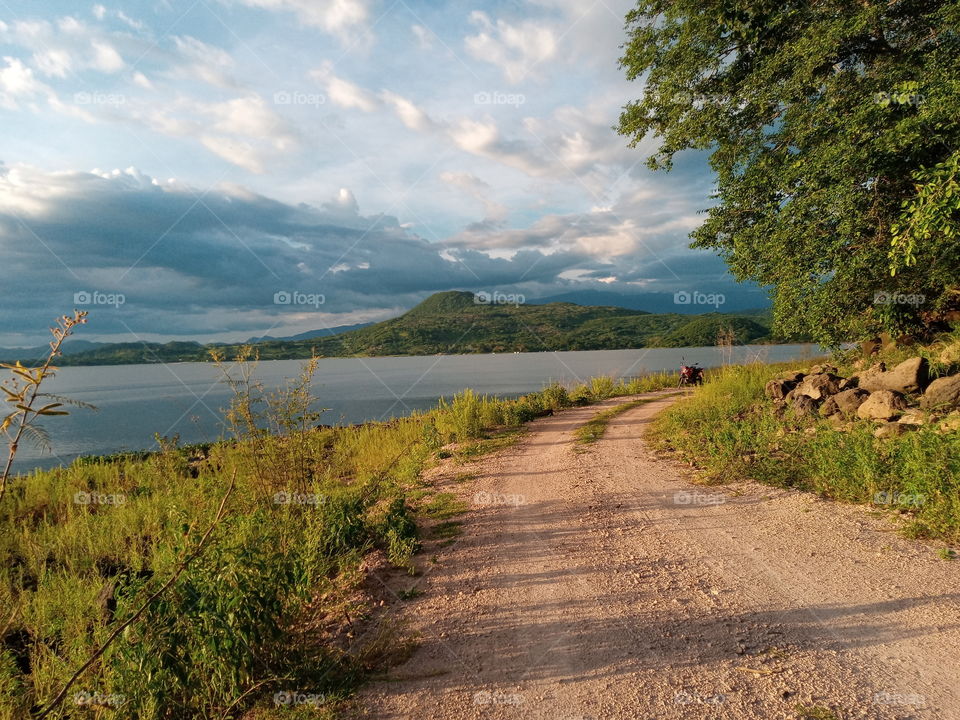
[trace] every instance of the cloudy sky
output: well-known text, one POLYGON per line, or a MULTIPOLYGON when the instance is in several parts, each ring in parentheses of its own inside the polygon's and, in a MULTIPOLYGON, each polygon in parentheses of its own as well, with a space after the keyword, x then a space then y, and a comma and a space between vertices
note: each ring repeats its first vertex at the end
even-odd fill
POLYGON ((48 0, 43 3, 0 3, 0 346, 22 345, 41 340, 51 318, 78 305, 92 312, 85 338, 236 340, 255 334, 282 334, 389 317, 437 291, 452 289, 523 294, 531 298, 587 289, 625 293, 736 292, 720 260, 685 247, 710 194, 711 180, 704 157, 689 153, 669 175, 649 172, 643 163, 653 141, 633 150, 611 129, 624 102, 643 91, 623 79, 617 63, 628 1, 534 0, 515 2, 392 0, 168 0, 89 4, 48 0))

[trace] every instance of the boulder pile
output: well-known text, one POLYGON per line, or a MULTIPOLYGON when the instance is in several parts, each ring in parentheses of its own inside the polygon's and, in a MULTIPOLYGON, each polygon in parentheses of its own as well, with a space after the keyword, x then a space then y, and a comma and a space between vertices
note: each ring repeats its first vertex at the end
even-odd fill
POLYGON ((933 424, 942 432, 960 431, 960 374, 940 378, 930 382, 927 359, 913 356, 889 370, 882 361, 847 377, 841 376, 835 366, 828 364, 815 365, 806 372, 791 372, 769 381, 765 388, 765 394, 782 411, 789 409, 799 416, 827 418, 840 429, 849 429, 855 421, 866 421, 878 424, 873 434, 880 438, 892 437, 924 425, 933 424))

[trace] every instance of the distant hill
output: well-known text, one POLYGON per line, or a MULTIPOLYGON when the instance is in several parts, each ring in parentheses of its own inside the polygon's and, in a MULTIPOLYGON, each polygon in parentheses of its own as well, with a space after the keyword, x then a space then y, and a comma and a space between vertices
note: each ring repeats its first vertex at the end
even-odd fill
POLYGON ((359 324, 338 326, 309 331, 290 336, 277 337, 271 336, 251 337, 246 341, 248 344, 271 341, 281 341, 304 340, 325 336, 338 334, 366 327, 374 323, 368 322, 359 324))
MULTIPOLYGON (((782 341, 771 336, 769 311, 688 315, 673 313, 654 314, 645 311, 611 306, 584 306, 571 303, 504 305, 478 303, 471 292, 452 291, 434 294, 400 317, 335 334, 307 339, 269 340, 253 344, 261 359, 298 359, 312 356, 376 356, 454 354, 704 346, 714 345, 721 329, 730 328, 738 344, 782 341)), ((191 342, 107 344, 61 357, 59 365, 98 365, 209 360, 212 349, 228 357, 235 355, 242 345, 202 344, 191 342)))
POLYGON ((770 308, 770 300, 764 292, 756 289, 733 286, 724 289, 724 303, 718 308, 694 304, 681 304, 676 302, 674 293, 654 292, 645 292, 634 294, 627 294, 597 290, 580 290, 557 294, 541 298, 527 298, 527 304, 548 304, 558 302, 567 302, 587 306, 613 306, 647 311, 651 313, 681 314, 685 315, 698 314, 714 310, 741 314, 752 311, 764 311, 770 308))
MULTIPOLYGON (((17 358, 25 361, 29 359, 45 358, 50 349, 48 344, 42 346, 19 348, 0 348, 0 358, 17 358)), ((64 355, 71 355, 88 351, 108 345, 108 343, 89 341, 78 339, 70 339, 63 343, 62 350, 64 355)))

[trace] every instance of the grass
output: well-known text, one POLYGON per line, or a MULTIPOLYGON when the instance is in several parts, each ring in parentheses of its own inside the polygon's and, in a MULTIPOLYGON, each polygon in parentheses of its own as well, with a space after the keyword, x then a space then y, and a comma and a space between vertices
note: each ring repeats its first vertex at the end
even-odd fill
MULTIPOLYGON (((931 425, 885 441, 873 437, 873 424, 857 421, 848 432, 839 432, 827 420, 797 418, 790 412, 781 415, 764 396, 764 383, 784 371, 804 368, 783 364, 728 367, 715 373, 692 396, 671 406, 654 421, 651 435, 659 445, 698 467, 705 482, 721 483, 730 478, 750 478, 770 485, 803 489, 834 500, 869 504, 903 519, 905 532, 911 536, 960 541, 960 432, 941 434, 931 425), (876 498, 908 498, 910 502, 878 502, 876 498)), ((952 357, 960 357, 960 337, 953 335, 930 347, 896 351, 886 357, 889 366, 911 354, 922 354, 934 359, 933 374, 941 374, 956 368, 952 357)), ((841 374, 852 372, 851 356, 839 360, 841 374)))
POLYGON ((451 455, 458 463, 465 463, 472 462, 486 455, 503 450, 513 445, 521 439, 525 433, 525 428, 507 428, 500 431, 464 444, 456 449, 451 455))
POLYGON ((798 720, 840 720, 839 716, 829 709, 819 706, 798 704, 794 707, 798 714, 798 720))
POLYGON ((442 521, 463 513, 468 510, 468 505, 458 499, 453 493, 439 493, 435 495, 426 503, 419 508, 419 512, 430 519, 442 521))
MULTIPOLYGON (((452 494, 432 492, 420 475, 444 455, 470 459, 513 443, 528 420, 577 404, 673 385, 673 376, 662 374, 625 382, 606 379, 570 388, 556 385, 510 400, 463 392, 431 411, 360 427, 318 429, 307 377, 296 378, 279 391, 266 392, 247 376, 233 378, 237 400, 228 414, 236 439, 187 449, 166 438, 161 452, 81 459, 66 467, 16 477, 0 510, 0 720, 21 720, 49 702, 69 677, 144 599, 166 582, 209 525, 232 477, 236 483, 224 519, 214 530, 207 548, 129 630, 110 646, 71 691, 124 697, 110 717, 144 719, 320 716, 344 701, 388 652, 361 640, 367 626, 377 627, 374 601, 363 593, 364 556, 378 548, 394 566, 410 570, 420 544, 418 520, 427 521, 439 547, 454 542, 461 525, 454 518, 466 508, 452 494), (326 699, 323 708, 274 707, 275 692, 304 690, 326 699)), ((63 705, 50 718, 75 717, 74 705, 63 705)))
POLYGON ((601 439, 605 433, 611 421, 618 416, 637 407, 647 404, 660 398, 642 398, 614 406, 597 413, 590 420, 575 431, 575 435, 578 444, 584 445, 593 443, 601 439))

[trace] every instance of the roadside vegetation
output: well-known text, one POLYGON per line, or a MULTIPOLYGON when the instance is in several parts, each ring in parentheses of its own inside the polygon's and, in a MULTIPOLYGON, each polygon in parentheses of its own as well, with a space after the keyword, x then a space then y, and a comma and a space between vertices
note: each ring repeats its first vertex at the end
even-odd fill
MULTIPOLYGON (((705 385, 661 414, 653 424, 652 435, 661 448, 671 450, 698 468, 706 482, 721 483, 734 478, 748 478, 771 485, 809 490, 825 498, 872 505, 879 511, 894 513, 902 519, 906 534, 960 543, 960 432, 932 422, 893 437, 877 438, 873 423, 854 422, 839 430, 830 419, 780 410, 764 395, 767 382, 789 371, 802 370, 797 364, 757 365, 730 366, 711 373, 705 385)), ((954 332, 924 347, 888 347, 869 359, 861 358, 859 351, 850 351, 837 361, 840 374, 884 359, 889 367, 917 354, 928 361, 931 378, 943 377, 960 371, 960 332, 954 332)))
POLYGON ((623 403, 597 413, 587 422, 579 427, 574 433, 579 445, 588 445, 602 439, 611 421, 621 414, 660 398, 643 398, 623 403))
POLYGON ((396 568, 416 575, 421 520, 457 531, 454 517, 465 509, 426 485, 421 472, 446 457, 465 460, 513 441, 525 422, 567 407, 672 386, 673 377, 663 373, 626 382, 601 377, 573 388, 553 385, 515 399, 492 398, 466 390, 431 411, 387 422, 336 428, 317 426, 321 415, 309 388, 317 363, 308 361, 301 375, 275 391, 259 386, 251 359, 242 357, 238 363, 220 363, 235 398, 224 414, 232 438, 200 446, 181 447, 175 438, 162 438, 161 451, 81 459, 67 467, 10 477, 0 513, 0 719, 36 717, 202 718, 318 716, 343 702, 366 675, 391 662, 410 643, 385 618, 369 588, 371 573, 396 568))

